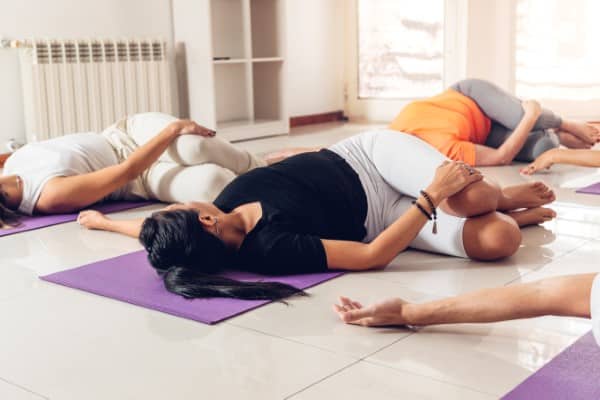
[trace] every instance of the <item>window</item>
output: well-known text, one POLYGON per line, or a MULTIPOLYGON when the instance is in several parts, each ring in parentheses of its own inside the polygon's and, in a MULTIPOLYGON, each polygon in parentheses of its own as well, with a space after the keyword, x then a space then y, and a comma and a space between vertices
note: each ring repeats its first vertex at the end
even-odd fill
POLYGON ((442 91, 444 83, 444 0, 358 0, 358 98, 363 99, 407 99, 431 96, 442 91))
MULTIPOLYGON (((517 95, 526 98, 560 100, 563 105, 576 102, 591 105, 590 101, 600 99, 600 47, 597 42, 600 37, 600 25, 597 20, 600 10, 600 0, 518 0, 516 13, 515 86, 517 95)), ((572 107, 574 112, 580 111, 572 107)))

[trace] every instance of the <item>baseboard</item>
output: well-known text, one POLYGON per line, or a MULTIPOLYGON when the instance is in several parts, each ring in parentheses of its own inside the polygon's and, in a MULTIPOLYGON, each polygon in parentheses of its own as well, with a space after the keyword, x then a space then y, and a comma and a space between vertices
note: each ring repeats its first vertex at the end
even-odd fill
POLYGON ((318 114, 301 116, 291 117, 290 120, 290 127, 296 127, 308 125, 339 121, 343 121, 347 120, 342 111, 336 111, 332 112, 318 114))
POLYGON ((12 153, 3 153, 5 154, 0 154, 0 168, 3 168, 6 161, 11 154, 12 153))

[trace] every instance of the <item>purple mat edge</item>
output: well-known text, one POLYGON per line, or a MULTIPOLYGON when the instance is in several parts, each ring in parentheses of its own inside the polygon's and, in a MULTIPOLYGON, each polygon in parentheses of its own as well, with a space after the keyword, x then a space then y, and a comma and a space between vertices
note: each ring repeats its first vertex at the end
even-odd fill
MULTIPOLYGON (((534 399, 539 398, 540 387, 543 387, 543 398, 548 400, 561 399, 568 399, 572 400, 581 399, 589 399, 589 386, 585 385, 597 381, 597 373, 600 366, 600 350, 591 330, 580 337, 573 343, 558 354, 538 370, 501 397, 501 400, 509 400, 534 399), (563 385, 565 377, 560 375, 561 370, 566 365, 573 367, 577 371, 578 377, 582 380, 576 388, 571 385, 563 385), (576 357, 580 352, 588 347, 592 347, 593 353, 587 352, 583 352, 588 358, 595 357, 598 361, 596 369, 583 366, 581 364, 588 360, 582 361, 582 357, 576 357), (595 379, 586 379, 586 375, 593 375, 595 379), (562 378, 558 383, 556 377, 562 378), (575 363, 572 358, 576 358, 575 363), (556 390, 557 385, 560 389, 556 390), (565 392, 569 394, 565 396, 565 392)), ((595 394, 593 398, 596 399, 600 393, 600 383, 593 388, 595 394)))
POLYGON ((600 182, 598 182, 593 184, 576 190, 576 193, 589 194, 600 195, 600 182))
MULTIPOLYGON (((273 301, 264 300, 257 304, 252 305, 247 308, 215 320, 205 319, 199 318, 192 314, 179 311, 178 314, 167 308, 151 307, 126 300, 112 297, 90 289, 83 289, 70 286, 65 283, 53 278, 54 273, 44 276, 40 276, 39 279, 65 287, 83 292, 90 293, 115 301, 130 304, 134 306, 144 308, 148 310, 160 312, 173 316, 203 323, 210 325, 215 325, 226 320, 253 310, 273 302, 273 301)), ((303 289, 307 289, 321 284, 339 277, 345 273, 340 272, 318 282, 300 288, 303 289)))
MULTIPOLYGON (((41 280, 72 289, 93 294, 116 301, 122 302, 149 310, 161 312, 169 315, 199 322, 209 325, 214 325, 226 320, 263 306, 273 302, 268 300, 260 301, 252 301, 236 300, 247 303, 243 308, 219 318, 211 319, 204 317, 200 317, 196 314, 187 312, 180 309, 172 309, 168 307, 163 307, 150 303, 145 303, 139 300, 135 301, 116 297, 103 293, 98 289, 88 287, 82 288, 64 281, 64 276, 69 274, 78 270, 83 270, 99 263, 106 262, 139 253, 145 253, 145 250, 125 254, 94 262, 88 264, 38 277, 41 280)), ((298 285, 292 285, 302 289, 307 289, 339 277, 346 273, 336 271, 319 274, 324 276, 319 280, 311 283, 298 285)), ((283 281, 294 276, 280 276, 280 280, 275 276, 264 276, 271 281, 283 281)), ((216 298, 227 301, 232 299, 216 298)))
MULTIPOLYGON (((8 236, 52 226, 75 221, 79 213, 67 213, 65 214, 31 216, 24 216, 20 219, 21 224, 9 229, 0 229, 0 237, 8 236)), ((158 203, 151 201, 118 201, 98 204, 88 207, 87 209, 97 210, 107 214, 117 212, 143 207, 158 203)))

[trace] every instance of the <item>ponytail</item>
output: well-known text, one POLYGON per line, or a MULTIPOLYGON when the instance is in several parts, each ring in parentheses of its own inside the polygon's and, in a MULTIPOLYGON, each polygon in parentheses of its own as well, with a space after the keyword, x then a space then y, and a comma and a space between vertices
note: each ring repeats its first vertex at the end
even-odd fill
POLYGON ((172 267, 164 273, 163 278, 165 286, 169 291, 190 299, 195 298, 221 297, 248 300, 263 300, 280 301, 288 297, 296 295, 306 296, 306 293, 302 290, 290 285, 277 282, 253 282, 239 281, 221 276, 202 273, 188 268, 176 267, 172 267))
POLYGON ((307 295, 304 291, 293 286, 277 282, 248 282, 236 280, 217 275, 226 266, 231 265, 231 253, 220 239, 204 230, 199 221, 198 212, 193 210, 175 210, 155 213, 144 221, 139 238, 148 253, 148 259, 152 265, 163 278, 166 289, 185 298, 197 298, 220 297, 248 300, 263 300, 280 301, 294 295, 307 295))

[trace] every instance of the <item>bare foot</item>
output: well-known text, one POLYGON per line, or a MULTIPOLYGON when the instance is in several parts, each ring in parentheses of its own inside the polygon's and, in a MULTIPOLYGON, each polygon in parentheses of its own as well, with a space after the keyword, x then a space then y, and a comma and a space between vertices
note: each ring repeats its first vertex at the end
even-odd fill
POLYGON ((560 143, 566 147, 573 149, 589 149, 594 145, 583 140, 571 133, 566 131, 562 131, 558 133, 560 143))
POLYGON ((363 305, 346 297, 339 297, 340 304, 334 304, 333 309, 344 323, 365 326, 398 326, 406 324, 407 322, 403 312, 408 303, 398 298, 389 299, 367 307, 363 307, 363 305))
POLYGON ((507 215, 514 219, 520 227, 523 227, 533 225, 537 225, 551 220, 556 217, 556 212, 549 208, 540 207, 532 208, 520 211, 515 211, 507 213, 507 215))
POLYGON ((588 143, 592 145, 600 141, 600 132, 596 126, 582 122, 565 120, 562 124, 561 128, 571 133, 575 136, 588 143))
POLYGON ((553 202, 555 199, 555 195, 551 188, 542 182, 534 182, 506 187, 502 191, 503 196, 501 198, 499 202, 498 210, 503 211, 507 211, 525 208, 531 208, 538 207, 553 202))

